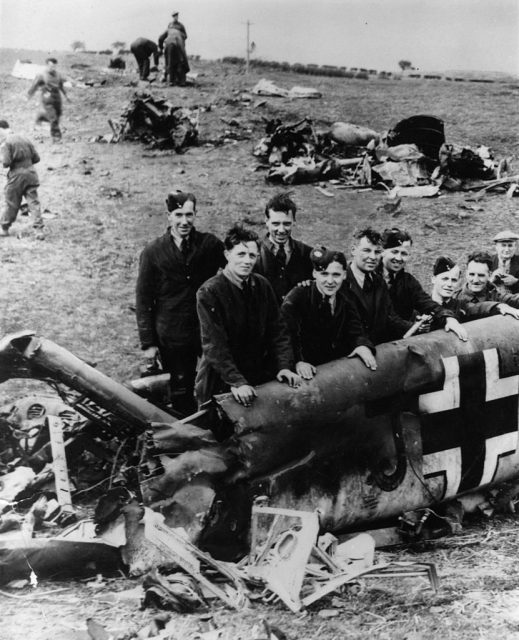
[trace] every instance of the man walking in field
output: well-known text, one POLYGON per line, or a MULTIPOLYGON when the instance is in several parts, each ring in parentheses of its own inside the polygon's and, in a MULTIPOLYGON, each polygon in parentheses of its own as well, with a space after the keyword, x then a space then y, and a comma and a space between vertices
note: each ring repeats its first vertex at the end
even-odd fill
POLYGON ((7 180, 5 187, 5 202, 0 221, 0 236, 9 236, 9 229, 16 219, 23 197, 26 200, 32 220, 32 225, 39 240, 43 238, 43 223, 40 204, 38 195, 39 179, 33 165, 40 161, 40 157, 32 142, 24 136, 11 132, 8 122, 0 119, 0 152, 3 166, 8 169, 7 180))
POLYGON ((45 122, 49 122, 51 135, 53 141, 61 141, 62 135, 59 123, 62 113, 62 94, 70 102, 65 90, 63 76, 56 70, 57 62, 56 58, 47 58, 46 63, 47 67, 43 73, 36 76, 28 92, 28 99, 39 89, 41 90, 41 108, 36 117, 36 123, 45 122))

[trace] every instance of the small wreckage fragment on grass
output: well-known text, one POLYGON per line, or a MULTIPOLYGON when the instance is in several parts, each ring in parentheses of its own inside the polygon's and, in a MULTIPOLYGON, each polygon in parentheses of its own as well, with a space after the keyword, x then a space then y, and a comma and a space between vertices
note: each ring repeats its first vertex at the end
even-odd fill
POLYGON ((147 145, 151 149, 172 149, 179 152, 190 146, 194 146, 198 143, 199 125, 199 108, 190 109, 182 106, 177 106, 165 99, 157 99, 146 93, 136 93, 128 106, 118 121, 107 120, 112 130, 112 136, 95 140, 117 143, 122 140, 137 140, 147 145))

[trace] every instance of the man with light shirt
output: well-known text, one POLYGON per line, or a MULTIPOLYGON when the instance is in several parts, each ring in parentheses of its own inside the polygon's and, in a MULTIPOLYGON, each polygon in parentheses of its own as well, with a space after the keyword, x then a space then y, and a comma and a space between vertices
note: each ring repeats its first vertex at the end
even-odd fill
MULTIPOLYGON (((431 279, 433 286, 431 296, 437 303, 450 310, 461 323, 497 314, 510 315, 519 319, 519 312, 511 306, 495 301, 475 300, 471 301, 457 295, 459 291, 461 276, 461 269, 453 259, 441 255, 436 261, 433 268, 433 275, 431 279)), ((433 328, 439 328, 433 320, 433 328)))
POLYGON ((314 280, 309 286, 296 287, 287 294, 281 308, 281 313, 290 331, 296 364, 296 372, 304 379, 311 379, 316 371, 316 366, 343 357, 359 357, 366 367, 376 371, 375 349, 368 337, 363 333, 362 324, 355 307, 341 288, 346 277, 347 263, 343 253, 331 251, 321 247, 313 250, 311 254, 314 280))
POLYGON ((464 301, 474 303, 478 302, 491 301, 507 304, 512 307, 519 307, 519 294, 513 294, 500 291, 491 281, 491 276, 493 263, 491 255, 483 251, 477 251, 470 254, 468 258, 465 276, 465 284, 454 296, 464 301))
POLYGON ((173 405, 183 413, 188 413, 196 408, 193 395, 197 359, 201 352, 199 327, 196 309, 196 293, 201 284, 214 275, 225 264, 223 243, 212 234, 198 231, 194 226, 196 217, 196 199, 194 195, 177 191, 169 194, 166 201, 168 212, 168 229, 164 234, 147 245, 141 255, 136 290, 136 316, 141 345, 146 359, 152 364, 160 353, 163 370, 170 373, 173 405))
POLYGON ((496 253, 493 257, 491 271, 492 269, 491 279, 492 283, 505 292, 512 293, 519 293, 519 257, 516 253, 519 235, 509 230, 498 233, 493 239, 496 249, 496 253))
POLYGON ((197 310, 200 323, 202 342, 202 357, 196 380, 196 393, 200 406, 215 394, 230 391, 237 402, 247 407, 251 405, 256 395, 255 386, 274 379, 294 387, 301 385, 301 378, 292 371, 294 360, 289 334, 281 319, 278 305, 272 287, 264 277, 252 272, 259 253, 259 240, 256 234, 236 224, 228 233, 224 241, 226 264, 224 269, 205 283, 197 292, 197 310))
POLYGON ((419 332, 424 332, 429 330, 431 323, 426 321, 426 316, 435 316, 436 320, 435 325, 445 325, 445 330, 454 332, 461 340, 467 340, 467 335, 465 330, 454 316, 453 312, 434 301, 423 289, 418 280, 411 274, 404 269, 411 255, 412 245, 412 238, 407 232, 394 227, 384 231, 382 238, 382 245, 383 249, 380 272, 386 282, 395 311, 402 319, 410 321, 425 320, 419 332))
POLYGON ((265 221, 267 229, 267 236, 261 241, 259 257, 254 270, 268 279, 274 290, 278 303, 281 303, 285 295, 298 283, 312 278, 312 264, 310 259, 311 247, 302 242, 291 238, 296 219, 296 205, 287 194, 281 193, 270 199, 265 208, 265 221))

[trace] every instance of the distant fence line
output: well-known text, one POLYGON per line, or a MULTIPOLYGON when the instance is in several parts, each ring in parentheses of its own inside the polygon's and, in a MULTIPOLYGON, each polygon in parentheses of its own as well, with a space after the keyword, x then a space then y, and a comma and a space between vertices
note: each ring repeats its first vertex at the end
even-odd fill
MULTIPOLYGON (((363 79, 367 80, 371 78, 388 79, 393 79, 397 80, 406 79, 440 80, 460 82, 493 83, 497 81, 492 79, 455 77, 437 74, 429 74, 411 73, 403 74, 364 68, 339 66, 281 62, 256 59, 250 61, 251 67, 285 71, 310 75, 363 79)), ((245 64, 245 59, 240 57, 230 56, 221 59, 221 62, 232 64, 245 64)))
MULTIPOLYGON (((482 78, 457 77, 438 74, 402 73, 404 74, 365 68, 328 65, 306 64, 282 62, 257 59, 251 59, 250 66, 254 68, 285 71, 309 75, 350 78, 366 80, 371 78, 400 80, 404 79, 425 80, 440 80, 458 82, 487 83, 495 83, 500 81, 494 79, 482 78)), ((234 56, 228 56, 218 60, 223 63, 241 65, 245 65, 245 58, 234 56)), ((85 50, 81 53, 111 55, 113 51, 108 49, 101 51, 85 50)), ((200 61, 200 55, 189 55, 189 60, 200 61)), ((129 54, 130 50, 123 50, 119 53, 129 54)))

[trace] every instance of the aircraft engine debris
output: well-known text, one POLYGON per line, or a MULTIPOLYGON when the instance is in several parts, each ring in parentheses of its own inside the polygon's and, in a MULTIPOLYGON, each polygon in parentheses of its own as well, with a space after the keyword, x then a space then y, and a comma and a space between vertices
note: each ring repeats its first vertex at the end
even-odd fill
POLYGON ((172 149, 179 152, 190 146, 194 146, 198 143, 199 123, 199 110, 178 106, 165 99, 158 99, 146 94, 136 93, 132 100, 120 118, 118 122, 108 121, 113 133, 110 142, 117 142, 121 140, 138 140, 153 149, 172 149))

